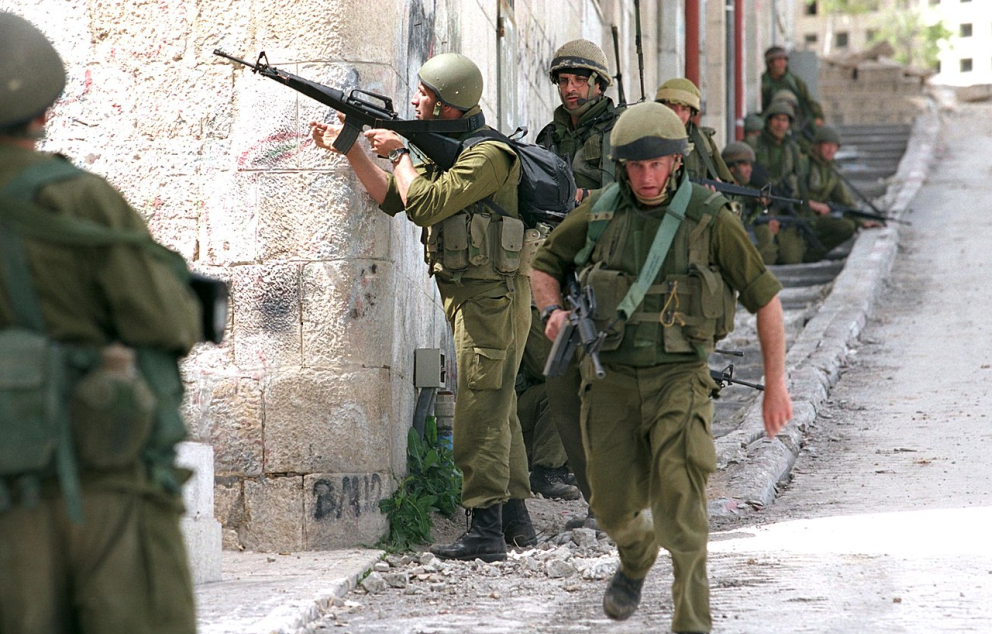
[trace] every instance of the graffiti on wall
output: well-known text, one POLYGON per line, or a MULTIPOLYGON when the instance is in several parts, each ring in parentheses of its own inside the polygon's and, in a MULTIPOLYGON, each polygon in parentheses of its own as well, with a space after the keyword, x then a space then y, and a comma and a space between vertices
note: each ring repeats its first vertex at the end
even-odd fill
POLYGON ((340 479, 320 478, 314 482, 312 493, 314 497, 313 510, 313 519, 320 521, 335 521, 347 517, 357 518, 370 512, 379 513, 379 503, 383 495, 383 483, 378 473, 361 475, 344 475, 340 479))

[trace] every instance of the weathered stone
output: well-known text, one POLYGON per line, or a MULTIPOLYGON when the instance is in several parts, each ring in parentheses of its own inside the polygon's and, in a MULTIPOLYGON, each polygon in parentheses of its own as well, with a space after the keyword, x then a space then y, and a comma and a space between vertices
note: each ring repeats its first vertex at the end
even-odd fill
POLYGON ((263 552, 304 550, 303 515, 304 511, 303 488, 303 477, 283 477, 267 478, 263 477, 257 480, 245 480, 244 491, 246 521, 240 535, 242 542, 247 549, 263 552))
POLYGON ((214 513, 217 520, 221 523, 223 531, 224 548, 240 547, 241 543, 237 532, 243 527, 245 519, 245 505, 242 481, 229 478, 215 478, 214 493, 214 513), (234 535, 229 535, 230 531, 234 535))
POLYGON ((264 434, 266 473, 373 473, 387 464, 390 448, 389 426, 391 398, 389 392, 388 371, 381 369, 364 369, 352 372, 297 370, 280 373, 271 377, 264 389, 264 407, 266 414, 264 434))
POLYGON ((409 577, 407 573, 401 572, 397 572, 395 573, 385 573, 381 575, 383 579, 390 587, 397 588, 406 588, 409 584, 409 577))
POLYGON ((578 528, 571 531, 571 539, 579 548, 593 548, 598 546, 596 531, 588 528, 578 528))
MULTIPOLYGON (((390 478, 377 473, 367 474, 312 474, 304 477, 304 503, 306 548, 311 551, 345 547, 359 543, 375 543, 388 529, 387 517, 379 510, 379 501, 388 495, 386 487, 391 483, 390 478)), ((389 570, 389 563, 379 562, 385 569, 389 570)))
POLYGON ((298 367, 301 362, 301 344, 299 267, 294 264, 236 267, 231 292, 231 303, 233 312, 235 359, 241 369, 260 368, 271 370, 286 366, 298 367))
POLYGON ((213 446, 215 454, 215 471, 217 475, 235 475, 253 477, 262 475, 263 461, 262 422, 263 418, 261 385, 258 380, 244 377, 220 378, 204 389, 205 396, 198 406, 198 418, 203 429, 198 435, 213 446))
POLYGON ((384 561, 374 563, 373 570, 380 573, 384 572, 388 572, 390 569, 390 564, 384 561))
POLYGON ((550 559, 545 564, 546 572, 549 578, 562 578, 571 576, 575 574, 576 570, 575 566, 567 561, 556 559, 550 559))
POLYGON ((373 572, 360 582, 360 586, 367 592, 370 594, 377 594, 386 591, 388 587, 387 583, 378 572, 373 572))

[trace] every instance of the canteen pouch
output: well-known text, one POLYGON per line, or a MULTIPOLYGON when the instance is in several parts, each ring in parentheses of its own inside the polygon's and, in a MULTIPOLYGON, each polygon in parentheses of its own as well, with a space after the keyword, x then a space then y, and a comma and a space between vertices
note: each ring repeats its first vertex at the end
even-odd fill
POLYGON ((98 469, 122 468, 136 462, 151 435, 156 409, 156 400, 149 386, 135 365, 134 351, 116 343, 101 350, 102 364, 85 375, 75 386, 70 404, 73 437, 79 461, 83 467, 98 469))
POLYGON ((22 328, 11 328, 0 331, 0 475, 9 475, 42 470, 50 465, 59 439, 58 410, 64 403, 62 393, 64 360, 62 350, 43 335, 22 328))

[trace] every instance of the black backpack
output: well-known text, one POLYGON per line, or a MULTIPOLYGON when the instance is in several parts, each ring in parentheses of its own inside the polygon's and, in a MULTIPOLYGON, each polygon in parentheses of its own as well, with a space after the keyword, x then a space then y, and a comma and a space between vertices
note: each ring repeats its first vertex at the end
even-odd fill
POLYGON ((487 140, 496 140, 507 144, 519 157, 521 168, 521 180, 518 187, 518 207, 521 218, 530 228, 541 222, 555 226, 575 207, 576 186, 570 166, 558 155, 540 146, 520 141, 517 137, 526 134, 526 128, 519 129, 511 138, 495 130, 486 128, 478 130, 462 142, 461 151, 487 140))

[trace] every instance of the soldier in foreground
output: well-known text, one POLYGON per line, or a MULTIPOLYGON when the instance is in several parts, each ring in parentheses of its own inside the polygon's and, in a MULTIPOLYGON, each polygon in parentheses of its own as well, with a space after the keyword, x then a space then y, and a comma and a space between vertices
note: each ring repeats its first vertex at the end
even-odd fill
MULTIPOLYGON (((615 621, 629 618, 637 610, 644 578, 656 560, 659 545, 671 553, 674 572, 672 629, 677 632, 709 632, 712 627, 706 566, 708 531, 705 484, 717 465, 711 423, 713 412, 711 397, 717 388, 705 363, 716 342, 731 330, 736 299, 756 314, 766 380, 763 404, 764 425, 770 438, 779 432, 793 415, 784 375, 784 329, 778 282, 765 267, 724 197, 689 182, 682 161, 689 148, 684 125, 671 110, 654 102, 633 106, 621 115, 611 135, 612 158, 619 160, 618 183, 594 194, 563 221, 536 255, 532 279, 535 301, 543 308, 561 305, 561 284, 567 268, 574 262, 580 269, 580 282, 595 293, 597 327, 606 334, 600 356, 606 375, 599 380, 588 354, 582 360, 582 428, 586 444, 592 507, 601 526, 618 545, 621 563, 604 594, 604 612, 615 621), (700 293, 714 283, 713 293, 700 293), (654 522, 643 513, 650 507, 654 522)), ((545 332, 550 339, 556 337, 568 314, 553 308, 545 332)))
POLYGON ((62 92, 66 78, 58 53, 41 32, 20 17, 0 12, 0 39, 8 52, 0 74, 0 395, 0 633, 15 634, 194 633, 195 625, 193 593, 179 521, 183 510, 180 486, 189 473, 174 467, 174 445, 186 435, 178 409, 183 392, 177 362, 201 338, 201 315, 182 258, 154 243, 138 213, 105 180, 78 169, 62 157, 37 151, 49 108, 62 92), (102 246, 82 246, 81 233, 109 238, 102 246))
POLYGON ((685 160, 685 166, 690 177, 732 182, 733 178, 727 168, 715 143, 712 138, 716 131, 711 128, 698 127, 694 121, 701 111, 701 93, 692 81, 684 78, 673 78, 661 85, 656 94, 656 102, 664 104, 674 111, 685 127, 689 141, 693 146, 693 150, 685 160))
MULTIPOLYGON (((443 171, 430 161, 415 165, 401 138, 391 131, 375 129, 363 133, 374 153, 389 158, 393 168, 391 175, 378 166, 358 143, 345 156, 367 192, 387 215, 403 213, 422 229, 427 261, 437 285, 447 318, 453 329, 458 373, 453 448, 455 463, 463 473, 462 504, 471 514, 471 528, 451 545, 435 545, 430 550, 442 559, 498 561, 506 559, 506 543, 522 546, 536 543, 536 537, 524 500, 530 496, 526 456, 516 404, 515 381, 530 324, 530 286, 526 271, 521 269, 519 245, 514 252, 504 245, 523 242, 524 225, 518 214, 517 187, 520 177, 519 159, 506 143, 486 139, 463 151, 449 170, 443 171), (470 251, 470 237, 482 232, 489 232, 481 252, 470 251), (501 208, 505 215, 492 212, 488 200, 501 208)), ((429 59, 418 72, 418 90, 411 102, 419 120, 481 117, 482 75, 475 63, 460 54, 446 53, 429 59)), ((318 147, 330 150, 342 127, 313 122, 312 135, 318 147)))

